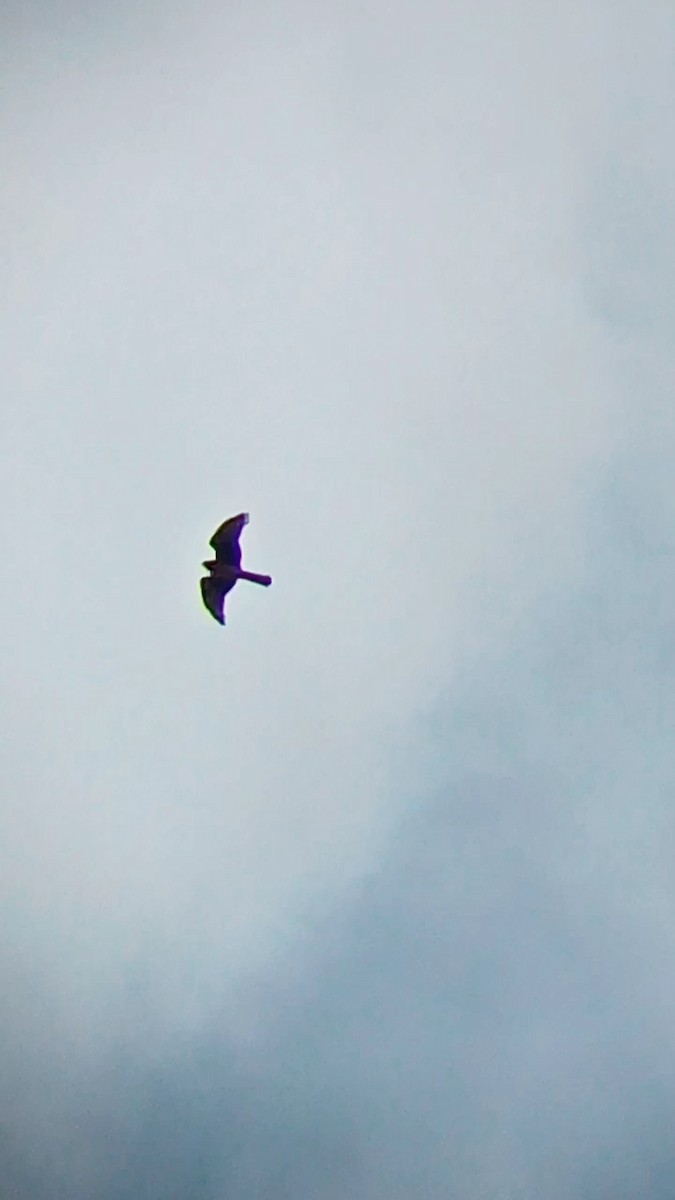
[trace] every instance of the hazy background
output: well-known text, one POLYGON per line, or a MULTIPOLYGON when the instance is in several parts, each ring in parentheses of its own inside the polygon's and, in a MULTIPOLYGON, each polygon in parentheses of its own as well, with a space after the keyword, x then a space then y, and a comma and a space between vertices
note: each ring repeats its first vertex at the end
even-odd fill
POLYGON ((75 4, 5 4, 0 20, 2 313, 1 562, 2 829, 0 839, 0 1172, 12 1200, 446 1200, 671 1200, 675 1195, 675 1105, 673 817, 675 523, 673 365, 675 14, 671 3, 459 4, 75 4), (238 587, 222 631, 201 607, 197 579, 215 526, 241 508, 252 512, 243 540, 245 566, 274 575, 272 590, 238 587))

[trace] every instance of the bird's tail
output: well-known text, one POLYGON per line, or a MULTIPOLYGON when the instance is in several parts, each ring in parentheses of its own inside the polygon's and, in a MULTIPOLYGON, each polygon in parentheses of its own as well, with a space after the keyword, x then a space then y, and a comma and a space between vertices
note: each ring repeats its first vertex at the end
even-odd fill
POLYGON ((250 581, 266 587, 270 586, 272 582, 272 578, 269 576, 247 571, 240 568, 237 573, 239 578, 250 581))

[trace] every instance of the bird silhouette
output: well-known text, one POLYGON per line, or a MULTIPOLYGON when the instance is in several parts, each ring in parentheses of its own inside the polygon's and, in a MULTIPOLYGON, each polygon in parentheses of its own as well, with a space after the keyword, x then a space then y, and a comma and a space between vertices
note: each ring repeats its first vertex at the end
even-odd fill
POLYGON ((235 585, 239 578, 267 587, 272 583, 272 577, 247 571, 241 568, 242 553, 239 540, 244 528, 249 521, 249 513, 240 513, 222 523, 211 538, 209 543, 215 552, 215 559, 204 561, 202 565, 209 571, 209 575, 201 578, 200 583, 202 598, 207 609, 221 625, 225 625, 225 596, 235 585))

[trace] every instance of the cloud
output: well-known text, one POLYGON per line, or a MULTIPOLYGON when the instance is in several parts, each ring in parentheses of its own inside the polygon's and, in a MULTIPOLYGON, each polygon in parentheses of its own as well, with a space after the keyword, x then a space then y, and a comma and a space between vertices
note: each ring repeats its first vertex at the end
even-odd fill
POLYGON ((326 1192, 325 1161, 345 1193, 392 1196, 428 1162, 429 1189, 547 1195, 603 1190, 600 1148, 636 1144, 659 1125, 660 1095, 633 1116, 610 1106, 616 1045, 632 1042, 638 1084, 662 1050, 654 996, 629 1004, 622 986, 643 944, 652 970, 670 913, 659 788, 667 790, 667 701, 670 478, 668 232, 672 177, 658 155, 669 144, 666 7, 576 5, 545 14, 528 3, 486 11, 371 4, 359 12, 318 13, 305 6, 122 10, 113 18, 65 4, 45 21, 12 18, 0 207, 7 254, 1 609, 5 634, 2 895, 5 910, 7 1134, 20 1193, 49 1178, 52 1195, 165 1193, 171 1179, 204 1195, 326 1192), (236 592, 224 636, 201 614, 195 580, 209 533, 227 513, 250 508, 246 563, 276 577, 270 593, 236 592), (609 1005, 611 1022, 594 1077, 581 1061, 609 1005), (364 1024, 343 1029, 335 1006, 361 996, 364 1024), (639 1012, 659 1030, 648 1046, 637 1031, 639 1012), (609 1001, 595 956, 625 1000, 609 1001), (608 936, 628 920, 628 949, 608 936), (454 1168, 442 1154, 451 1118, 454 1168), (561 1109, 545 1094, 553 1072, 561 1109), (623 897, 640 895, 631 923, 623 897), (315 1147, 296 1167, 296 1144, 315 1147), (441 903, 460 914, 448 930, 441 903))
MULTIPOLYGON (((635 576, 631 549, 617 539, 610 554, 598 541, 599 565, 575 604, 555 605, 556 635, 551 637, 551 613, 541 614, 523 636, 522 655, 474 673, 437 714, 433 728, 437 784, 392 836, 383 862, 340 907, 316 921, 281 965, 239 985, 206 1027, 187 1036, 173 1032, 151 1056, 119 1049, 85 1088, 84 1139, 102 1148, 95 1161, 110 1200, 132 1195, 378 1196, 442 1195, 546 1197, 669 1195, 672 1161, 669 1119, 673 1099, 669 997, 672 993, 671 773, 666 738, 657 733, 671 672, 652 670, 668 629, 649 604, 671 588, 672 565, 642 555, 643 604, 636 606, 620 585, 635 576), (592 611, 607 636, 599 639, 592 611)), ((633 495, 635 527, 646 531, 640 505, 633 495)))

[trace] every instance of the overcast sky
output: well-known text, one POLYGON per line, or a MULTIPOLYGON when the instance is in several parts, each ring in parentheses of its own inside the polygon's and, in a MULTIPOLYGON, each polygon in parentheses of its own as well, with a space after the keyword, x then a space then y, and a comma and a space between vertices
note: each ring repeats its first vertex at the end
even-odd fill
POLYGON ((674 860, 675 566, 674 401, 675 9, 661 0, 318 4, 292 2, 107 5, 8 3, 0 20, 0 240, 2 244, 1 622, 0 1057, 2 1177, 12 1200, 631 1200, 675 1196, 674 860), (238 585, 223 630, 202 609, 197 578, 215 526, 243 508, 252 514, 243 538, 244 565, 275 577, 270 591, 238 585))

